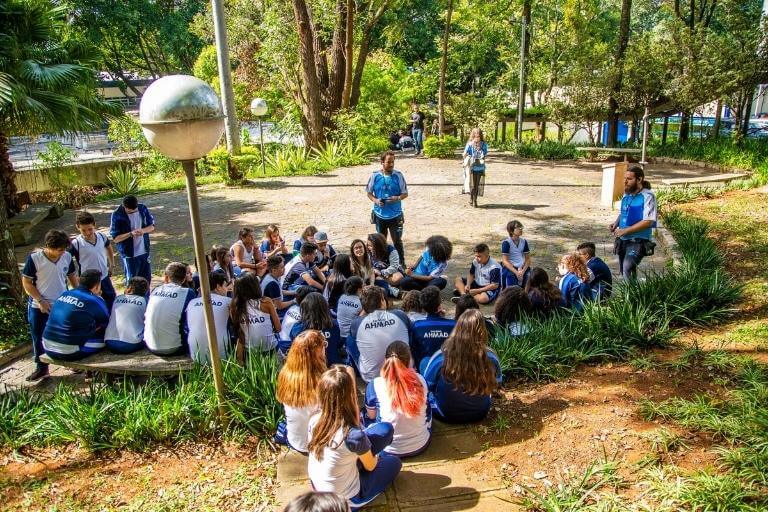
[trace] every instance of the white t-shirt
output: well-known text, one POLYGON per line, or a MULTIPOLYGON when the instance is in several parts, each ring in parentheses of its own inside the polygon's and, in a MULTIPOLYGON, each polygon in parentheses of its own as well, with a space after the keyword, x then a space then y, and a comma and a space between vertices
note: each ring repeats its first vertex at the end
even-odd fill
MULTIPOLYGON (((188 340, 190 357, 201 363, 210 363, 210 356, 202 297, 198 297, 192 300, 189 304, 187 311, 188 340)), ((220 358, 226 359, 229 336, 227 326, 229 318, 229 309, 232 299, 226 296, 211 294, 211 300, 216 336, 220 358)))
POLYGON ((260 301, 254 300, 249 300, 247 307, 247 321, 240 324, 244 333, 245 339, 245 344, 247 348, 263 352, 269 351, 275 348, 277 344, 277 340, 275 336, 271 317, 269 313, 262 312, 260 309, 260 301))
POLYGON ((294 325, 295 325, 301 321, 300 305, 296 304, 292 304, 286 311, 281 323, 281 330, 279 335, 279 339, 286 342, 290 342, 291 340, 290 333, 294 325))
POLYGON ((307 452, 308 438, 308 427, 310 418, 319 412, 319 406, 317 404, 300 408, 295 408, 284 404, 286 420, 287 437, 291 447, 302 452, 307 452))
POLYGON ((144 336, 147 347, 150 351, 160 354, 171 354, 175 352, 181 347, 186 336, 186 326, 185 315, 188 305, 195 297, 194 291, 174 283, 157 286, 151 293, 145 316, 145 327, 144 336))
POLYGON ((413 323, 419 320, 423 320, 427 318, 427 314, 422 312, 408 312, 407 315, 410 321, 413 323))
POLYGON ((77 236, 71 241, 71 245, 79 265, 79 272, 81 275, 83 271, 91 269, 99 270, 101 274, 102 279, 108 277, 108 270, 107 253, 106 248, 110 245, 110 241, 103 233, 95 232, 96 240, 93 244, 85 238, 82 234, 77 236))
POLYGON ((337 307, 337 319, 342 340, 346 340, 346 338, 349 334, 352 321, 358 316, 362 308, 359 296, 344 294, 340 296, 337 307))
POLYGON ((144 318, 147 305, 147 298, 137 295, 121 295, 116 297, 113 305, 109 323, 105 333, 105 341, 108 347, 111 344, 121 344, 136 345, 143 342, 144 334, 144 318))
POLYGON ((350 328, 350 339, 359 352, 359 358, 356 362, 361 376, 367 383, 379 376, 385 357, 387 346, 394 341, 403 341, 407 343, 409 339, 410 322, 407 316, 401 310, 377 310, 367 315, 354 319, 350 328))
MULTIPOLYGON (((130 235, 133 239, 134 249, 134 257, 142 255, 146 253, 146 248, 144 242, 144 237, 142 236, 134 237, 136 236, 130 235)), ((130 221, 132 231, 138 229, 142 229, 142 218, 140 212, 136 211, 137 212, 129 213, 127 214, 130 221)))
POLYGON ((423 388, 424 404, 420 413, 413 418, 409 418, 404 414, 392 410, 392 398, 388 393, 385 380, 381 377, 377 377, 369 384, 366 394, 366 406, 374 406, 374 399, 378 407, 379 421, 391 423, 394 429, 394 435, 392 443, 383 450, 396 455, 405 455, 416 451, 424 447, 430 438, 431 417, 427 414, 428 405, 427 400, 428 389, 426 382, 422 376, 417 374, 423 388))

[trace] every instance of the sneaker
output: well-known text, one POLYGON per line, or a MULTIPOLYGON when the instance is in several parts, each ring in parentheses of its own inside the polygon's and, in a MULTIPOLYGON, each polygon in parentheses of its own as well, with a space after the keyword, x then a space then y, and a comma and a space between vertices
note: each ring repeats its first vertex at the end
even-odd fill
POLYGON ((48 365, 41 365, 36 368, 34 372, 27 376, 25 380, 28 382, 36 381, 48 377, 49 373, 48 365))
POLYGON ((389 292, 392 297, 396 299, 398 299, 400 296, 400 290, 397 288, 393 286, 390 286, 389 288, 389 292))
POLYGON ((452 294, 455 297, 459 297, 461 294, 458 289, 454 288, 452 294))
POLYGON ((457 304, 459 302, 460 298, 460 296, 456 295, 458 296, 453 296, 451 299, 452 303, 457 304))

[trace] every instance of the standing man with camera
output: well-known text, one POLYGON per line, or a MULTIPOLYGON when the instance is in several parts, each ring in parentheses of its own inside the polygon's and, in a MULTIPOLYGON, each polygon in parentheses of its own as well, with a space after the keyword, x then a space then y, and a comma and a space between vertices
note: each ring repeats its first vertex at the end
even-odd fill
POLYGON ((405 261, 402 237, 404 218, 401 201, 408 197, 408 192, 406 182, 402 173, 394 169, 395 157, 393 151, 387 151, 381 157, 382 169, 373 172, 366 187, 367 196, 374 203, 371 215, 371 223, 375 224, 377 232, 387 237, 388 233, 399 255, 401 262, 405 261))
POLYGON ((614 253, 618 255, 620 270, 625 279, 636 278, 637 268, 644 256, 650 255, 654 253, 655 244, 652 240, 652 229, 656 226, 657 218, 657 202, 649 182, 645 180, 644 171, 641 166, 632 166, 626 171, 624 180, 625 192, 621 202, 621 211, 615 222, 609 226, 611 233, 615 236, 614 253))

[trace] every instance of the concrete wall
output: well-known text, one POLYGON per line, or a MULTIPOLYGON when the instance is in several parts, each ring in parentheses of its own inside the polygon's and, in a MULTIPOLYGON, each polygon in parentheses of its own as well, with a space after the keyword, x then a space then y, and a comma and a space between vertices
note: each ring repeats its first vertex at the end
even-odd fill
MULTIPOLYGON (((124 157, 112 157, 72 163, 69 167, 75 170, 79 177, 78 183, 82 185, 96 185, 105 184, 107 173, 119 164, 130 165, 141 161, 144 157, 126 156, 124 157)), ((51 190, 47 169, 16 169, 15 178, 15 183, 19 192, 25 191, 30 192, 43 192, 51 190)))

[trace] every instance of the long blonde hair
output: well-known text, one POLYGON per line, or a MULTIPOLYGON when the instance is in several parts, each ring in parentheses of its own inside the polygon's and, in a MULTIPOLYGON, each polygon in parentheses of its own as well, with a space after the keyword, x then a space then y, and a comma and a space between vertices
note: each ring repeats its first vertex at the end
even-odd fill
POLYGON ((322 375, 326 370, 326 360, 324 347, 325 338, 318 330, 306 330, 298 335, 293 342, 289 351, 286 362, 279 374, 277 382, 277 391, 276 395, 279 402, 288 406, 298 408, 309 406, 317 403, 317 391, 318 383, 322 375))
POLYGON ((453 331, 443 344, 444 363, 442 369, 442 375, 447 380, 458 390, 470 395, 488 395, 497 388, 496 369, 487 354, 488 334, 484 317, 479 309, 467 309, 458 319, 453 331))
POLYGON ((337 364, 327 370, 321 377, 317 387, 317 391, 321 411, 320 416, 312 431, 311 439, 308 444, 308 451, 314 455, 318 460, 322 460, 325 447, 330 446, 336 433, 342 429, 342 443, 351 428, 360 426, 360 414, 357 402, 355 379, 349 368, 343 365, 337 364))

